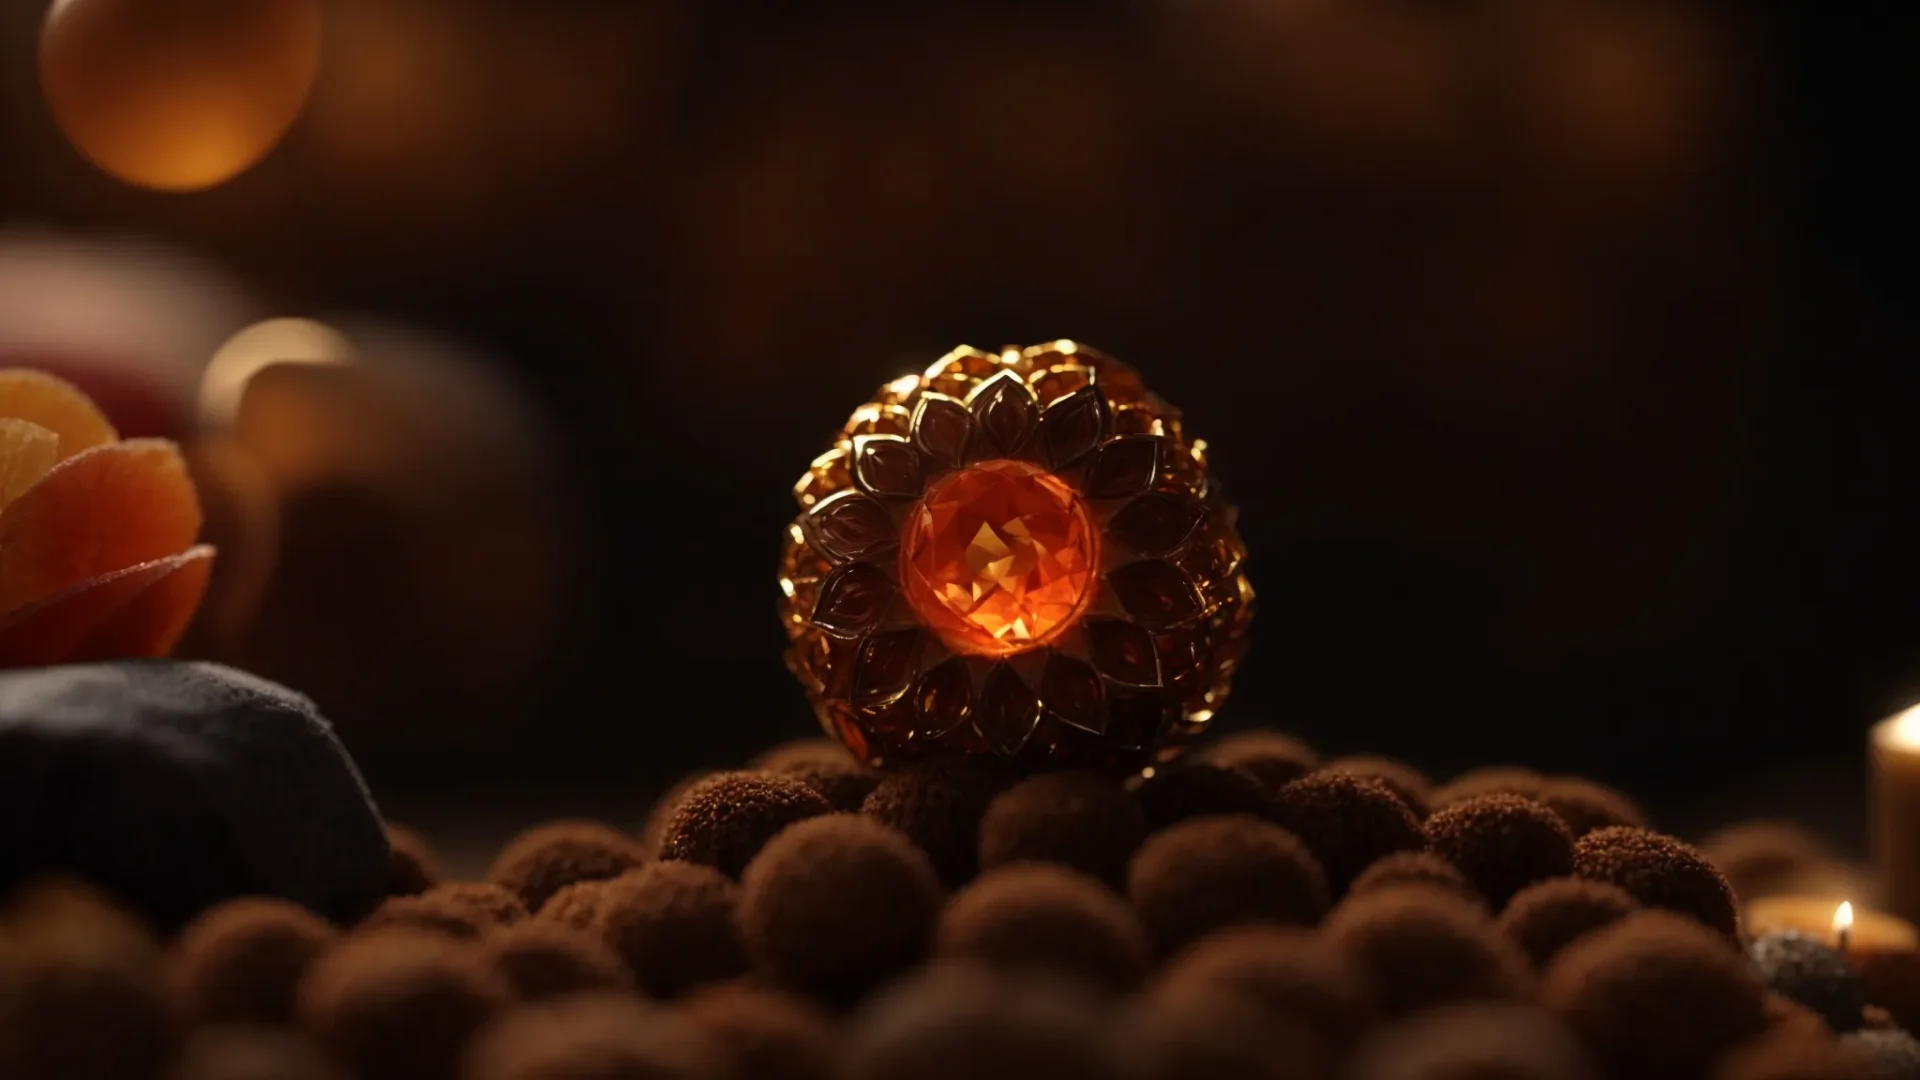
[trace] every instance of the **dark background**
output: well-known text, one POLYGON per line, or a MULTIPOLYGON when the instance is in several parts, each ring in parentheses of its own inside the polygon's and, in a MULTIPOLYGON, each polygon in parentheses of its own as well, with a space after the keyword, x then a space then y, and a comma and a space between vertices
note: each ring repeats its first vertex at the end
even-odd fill
POLYGON ((260 168, 206 194, 165 196, 117 185, 78 160, 41 109, 33 77, 34 3, 0 14, 0 222, 80 236, 157 238, 214 261, 272 314, 380 316, 464 343, 512 381, 549 428, 564 480, 502 491, 425 523, 346 483, 289 485, 279 578, 249 634, 195 647, 310 690, 336 717, 384 800, 420 818, 485 804, 510 817, 590 808, 628 814, 684 770, 733 762, 812 723, 780 661, 772 572, 792 481, 869 390, 963 342, 989 348, 1071 335, 1128 359, 1187 414, 1239 498, 1262 610, 1225 725, 1278 724, 1336 752, 1379 750, 1443 774, 1492 760, 1586 773, 1636 791, 1668 822, 1693 827, 1756 811, 1815 820, 1854 842, 1865 726, 1920 696, 1920 386, 1909 270, 1915 247, 1913 124, 1920 18, 1891 4, 1763 9, 1685 0, 1365 0, 877 5, 466 0, 339 0, 312 106, 260 168), (486 538, 553 517, 548 546, 487 548, 486 538))

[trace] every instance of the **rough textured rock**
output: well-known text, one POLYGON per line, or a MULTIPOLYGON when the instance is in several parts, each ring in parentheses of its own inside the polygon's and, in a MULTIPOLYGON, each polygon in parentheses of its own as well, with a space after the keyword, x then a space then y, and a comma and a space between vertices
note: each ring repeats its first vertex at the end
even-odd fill
POLYGON ((230 668, 198 662, 134 661, 0 672, 0 889, 45 873, 68 873, 99 884, 165 927, 177 926, 219 901, 245 895, 282 897, 344 923, 363 915, 385 892, 389 849, 379 815, 352 760, 311 701, 285 688, 230 668))

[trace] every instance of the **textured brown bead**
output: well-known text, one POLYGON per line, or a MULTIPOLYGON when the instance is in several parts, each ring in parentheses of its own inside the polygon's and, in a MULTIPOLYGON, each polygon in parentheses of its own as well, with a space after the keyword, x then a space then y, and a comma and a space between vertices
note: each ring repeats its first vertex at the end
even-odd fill
POLYGON ((943 882, 950 888, 963 884, 977 872, 980 824, 992 799, 1009 785, 1009 776, 987 763, 955 762, 902 768, 888 773, 863 804, 862 813, 906 836, 931 859, 943 882))
POLYGON ((1225 766, 1241 768, 1258 780, 1270 794, 1320 767, 1320 757, 1309 744, 1294 736, 1267 729, 1255 729, 1230 734, 1196 750, 1193 756, 1198 760, 1225 766))
POLYGON ((1376 861, 1396 852, 1423 849, 1427 843, 1418 817, 1381 782, 1333 772, 1319 772, 1290 783, 1275 796, 1275 820, 1305 842, 1325 871, 1332 896, 1343 896, 1353 880, 1376 861))
POLYGON ((1576 838, 1600 828, 1615 826, 1649 827, 1648 817, 1627 795, 1613 788, 1585 778, 1560 776, 1550 778, 1542 788, 1538 798, 1563 819, 1576 838))
POLYGON ((575 882, 613 878, 648 861, 648 855, 636 841, 607 826, 588 821, 562 821, 541 825, 520 834, 499 853, 487 875, 489 880, 516 894, 530 911, 538 911, 556 891, 575 882))
POLYGON ((1175 762, 1158 768, 1155 774, 1140 784, 1135 796, 1152 830, 1160 830, 1197 817, 1239 814, 1270 818, 1274 812, 1269 790, 1253 774, 1242 767, 1215 762, 1195 760, 1175 762))
POLYGON ((587 995, 546 1003, 523 1005, 504 1014, 482 1032, 472 1045, 464 1080, 733 1080, 725 1053, 707 1031, 680 1014, 646 1004, 630 995, 587 995))
POLYGON ((1256 924, 1230 927, 1201 938, 1171 958, 1158 973, 1152 993, 1179 996, 1206 991, 1248 1002, 1265 1014, 1315 1033, 1335 1049, 1345 1049, 1377 1020, 1377 1008, 1363 974, 1353 961, 1320 935, 1306 928, 1256 924))
POLYGON ((1397 759, 1375 755, 1351 755, 1329 761, 1322 767, 1328 771, 1342 772, 1362 778, 1378 780, 1383 783, 1406 803, 1419 817, 1424 818, 1431 810, 1434 784, 1426 775, 1410 765, 1397 759))
POLYGON ((1628 827, 1607 827, 1588 834, 1575 843, 1575 867, 1580 877, 1616 884, 1648 907, 1664 908, 1691 917, 1733 941, 1738 935, 1738 916, 1733 891, 1723 875, 1697 850, 1674 838, 1643 829, 1628 827))
POLYGON ((1448 860, 1429 850, 1396 852, 1375 861, 1349 887, 1348 896, 1403 884, 1423 884, 1455 892, 1477 903, 1486 904, 1485 898, 1461 870, 1448 860))
POLYGON ((477 938, 493 928, 512 924, 528 917, 526 907, 514 893, 492 883, 451 883, 437 886, 418 896, 390 897, 354 928, 360 932, 394 927, 424 929, 459 938, 477 938))
POLYGON ((1495 1078, 1525 1078, 1529 1080, 1598 1080, 1598 1074, 1578 1039, 1553 1014, 1527 1003, 1472 1003, 1443 1007, 1411 1017, 1379 1032, 1359 1052, 1350 1073, 1353 1080, 1488 1080, 1495 1078))
POLYGON ((1403 885, 1348 897, 1329 914, 1321 932, 1365 972, 1386 1015, 1403 1016, 1421 1009, 1458 1002, 1525 1000, 1534 989, 1533 968, 1515 944, 1501 934, 1484 908, 1449 891, 1418 885, 1403 885))
POLYGON ((173 947, 169 963, 169 979, 176 1002, 199 1024, 288 1024, 293 1018, 297 985, 315 959, 338 939, 336 928, 300 906, 281 900, 251 898, 231 901, 208 910, 183 929, 173 947))
POLYGON ((1562 820, 1542 803, 1516 795, 1487 795, 1459 801, 1434 812, 1424 824, 1428 847, 1460 869, 1497 912, 1516 892, 1538 881, 1569 875, 1573 870, 1573 835, 1562 820))
POLYGON ((474 943, 420 930, 388 929, 352 935, 323 957, 309 971, 299 990, 298 1012, 302 1025, 362 1080, 456 1080, 468 1041, 512 1001, 512 991, 474 943))
POLYGON ((1541 998, 1575 1030, 1609 1074, 1660 1080, 1694 1080, 1729 1049, 1760 1034, 1766 1026, 1765 990, 1756 971, 1728 940, 1696 922, 1665 911, 1641 911, 1576 941, 1557 954, 1545 973, 1541 998))
POLYGON ((820 794, 836 811, 849 812, 858 811, 867 796, 879 783, 881 775, 876 769, 854 758, 846 748, 836 742, 818 738, 800 740, 776 747, 752 759, 747 767, 799 779, 820 794))
POLYGON ((658 862, 609 881, 599 897, 592 931, 623 959, 644 991, 667 998, 696 986, 730 977, 746 969, 736 926, 738 886, 715 868, 687 862, 658 862))
POLYGON ((933 953, 945 959, 977 961, 1010 969, 1035 968, 1058 971, 1118 989, 1130 989, 1146 975, 1152 957, 1147 937, 1133 908, 1098 880, 1065 867, 1038 864, 1008 867, 987 872, 952 897, 940 916, 933 953))
POLYGON ((425 837, 412 830, 389 822, 384 825, 389 845, 387 896, 410 896, 422 893, 441 883, 445 878, 425 837))
POLYGON ((518 998, 524 1001, 540 1001, 589 992, 631 990, 634 984, 631 973, 618 956, 598 938, 551 921, 534 919, 491 932, 481 944, 491 966, 503 976, 518 998))
POLYGON ((1627 892, 1609 883, 1568 877, 1539 882, 1516 894, 1499 917, 1500 927, 1542 968, 1553 956, 1573 941, 1613 923, 1640 909, 1640 904, 1627 892))
POLYGON ((742 880, 739 925, 749 958, 781 984, 833 998, 847 999, 918 963, 926 955, 944 896, 930 860, 904 836, 866 816, 836 815, 798 823, 774 839, 749 867, 742 880))
POLYGON ((844 1080, 1121 1080, 1134 1074, 1111 1030, 1113 1016, 1070 984, 1010 978, 970 967, 937 965, 914 974, 875 997, 850 1027, 844 1080))
POLYGON ((840 1056, 839 1031, 833 1018, 807 999, 769 988, 728 984, 697 989, 679 1005, 684 1014, 708 1033, 734 1065, 735 1076, 747 1080, 833 1080, 840 1056))
POLYGON ((984 870, 1022 862, 1050 862, 1072 867, 1117 887, 1123 886, 1128 862, 1148 834, 1147 819, 1136 800, 1111 779, 1087 773, 1059 772, 1028 778, 998 795, 989 803, 979 830, 979 865, 984 870))
POLYGON ((1262 921, 1311 925, 1325 912, 1328 900, 1325 878, 1316 860, 1297 837, 1267 821, 1245 816, 1199 817, 1152 835, 1135 856, 1129 870, 1128 894, 1161 955, 1165 955, 1210 932, 1238 923, 1262 921))
POLYGON ((714 867, 735 879, 772 836, 795 822, 832 812, 832 807, 818 793, 797 779, 761 772, 731 772, 707 777, 689 788, 666 823, 658 850, 662 860, 684 860, 714 867))

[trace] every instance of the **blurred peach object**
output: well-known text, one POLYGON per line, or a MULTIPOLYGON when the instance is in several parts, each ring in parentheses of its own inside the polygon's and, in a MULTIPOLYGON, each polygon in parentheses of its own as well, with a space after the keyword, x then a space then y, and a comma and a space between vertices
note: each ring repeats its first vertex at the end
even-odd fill
POLYGON ((320 66, 321 16, 317 0, 196 0, 158 4, 142 0, 57 0, 48 11, 41 38, 40 69, 45 97, 56 121, 81 154, 104 171, 127 183, 164 191, 196 191, 218 185, 253 166, 278 144, 305 104, 320 66))
POLYGON ((202 524, 197 493, 177 445, 158 439, 122 440, 91 399, 65 380, 31 369, 0 369, 0 668, 162 655, 171 652, 193 618, 206 588, 215 550, 195 543, 202 524))

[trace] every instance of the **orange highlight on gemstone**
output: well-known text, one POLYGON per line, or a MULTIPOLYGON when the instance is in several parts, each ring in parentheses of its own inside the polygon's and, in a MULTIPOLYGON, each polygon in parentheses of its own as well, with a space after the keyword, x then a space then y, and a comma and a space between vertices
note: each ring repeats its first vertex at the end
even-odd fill
POLYGON ((1048 642, 1072 624, 1090 602, 1096 582, 1098 536, 1078 495, 1066 484, 1035 465, 1009 460, 991 460, 962 469, 935 482, 912 512, 904 532, 900 575, 905 596, 921 618, 955 651, 994 656, 1016 653, 1048 642))

